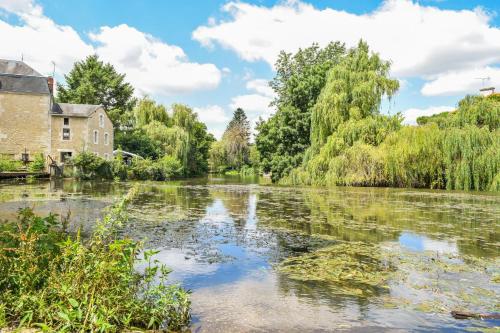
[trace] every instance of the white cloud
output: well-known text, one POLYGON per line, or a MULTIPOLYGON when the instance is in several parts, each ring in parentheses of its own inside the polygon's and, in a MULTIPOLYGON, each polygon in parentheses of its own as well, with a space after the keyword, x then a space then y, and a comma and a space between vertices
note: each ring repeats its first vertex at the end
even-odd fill
POLYGON ((239 107, 243 109, 251 119, 257 119, 261 116, 266 119, 274 110, 270 105, 275 96, 273 90, 268 85, 268 81, 263 79, 257 79, 246 82, 246 89, 253 93, 241 95, 233 97, 229 106, 231 109, 235 109, 239 107))
POLYGON ((275 95, 273 91, 268 85, 268 81, 263 79, 256 79, 246 82, 246 88, 249 93, 233 97, 226 109, 217 105, 211 105, 204 107, 195 107, 194 110, 198 115, 200 120, 206 124, 209 130, 217 139, 221 138, 228 123, 232 116, 232 112, 237 108, 242 108, 245 112, 250 122, 253 132, 257 120, 261 117, 266 119, 270 116, 274 109, 269 106, 275 95))
POLYGON ((196 107, 192 109, 198 114, 198 118, 207 125, 208 130, 218 139, 222 137, 225 128, 230 119, 229 115, 226 115, 225 110, 221 107, 217 105, 211 105, 203 107, 196 107))
POLYGON ((431 106, 431 107, 423 109, 414 108, 408 109, 402 112, 404 119, 403 123, 410 125, 417 125, 417 118, 421 116, 429 116, 443 112, 447 112, 455 110, 455 107, 445 106, 431 106))
POLYGON ((67 73, 72 67, 74 62, 82 59, 91 54, 96 53, 105 61, 109 62, 116 67, 118 71, 125 73, 129 82, 136 88, 138 94, 164 95, 217 88, 221 79, 221 72, 215 65, 191 62, 181 48, 164 42, 125 24, 113 27, 102 27, 95 33, 88 34, 92 42, 87 44, 72 27, 59 25, 43 14, 43 9, 33 1, 25 0, 0 0, 0 9, 19 18, 19 25, 0 19, 0 58, 20 59, 22 53, 27 63, 44 75, 52 72, 52 60, 56 63, 58 72, 67 73))
POLYGON ((98 44, 96 51, 102 59, 113 64, 119 71, 127 73, 127 78, 138 91, 145 94, 164 95, 217 88, 221 79, 221 72, 215 65, 190 62, 184 52, 180 47, 169 45, 153 37, 125 24, 113 27, 102 27, 98 33, 90 34, 91 39, 98 44))
POLYGON ((12 25, 0 19, 0 58, 20 59, 22 54, 25 60, 35 69, 44 74, 51 73, 53 68, 51 61, 55 62, 58 69, 65 72, 69 70, 75 61, 93 53, 93 47, 85 43, 74 29, 68 26, 57 25, 54 21, 44 16, 41 7, 35 5, 30 1, 20 1, 0 0, 0 9, 9 12, 18 16, 22 23, 21 25, 12 25))
POLYGON ((217 105, 211 105, 204 107, 196 107, 192 109, 198 114, 198 118, 203 122, 207 124, 218 124, 225 123, 229 121, 229 117, 225 113, 224 109, 217 105))
POLYGON ((230 19, 197 28, 193 33, 193 38, 209 48, 218 45, 234 51, 243 59, 249 61, 263 60, 273 65, 280 50, 293 52, 314 42, 324 45, 331 41, 343 41, 349 46, 355 45, 361 38, 367 41, 382 57, 393 61, 393 73, 399 77, 420 77, 426 79, 431 79, 438 75, 452 71, 496 65, 500 60, 500 29, 490 24, 491 15, 480 9, 470 10, 446 10, 435 7, 422 5, 409 0, 387 0, 376 10, 367 14, 359 15, 329 8, 321 10, 301 1, 288 1, 279 3, 272 7, 268 7, 239 2, 230 2, 223 7, 223 11, 229 15, 230 19))
POLYGON ((427 83, 422 87, 421 92, 424 96, 468 94, 478 93, 478 90, 486 86, 500 87, 500 68, 492 67, 480 68, 468 69, 460 71, 455 71, 444 73, 439 75, 433 80, 427 83))

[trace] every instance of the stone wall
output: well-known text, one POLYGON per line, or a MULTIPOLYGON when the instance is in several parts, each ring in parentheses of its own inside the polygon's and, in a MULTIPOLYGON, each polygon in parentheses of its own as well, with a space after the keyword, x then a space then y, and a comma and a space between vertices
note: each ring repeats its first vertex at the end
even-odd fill
POLYGON ((88 149, 88 118, 84 117, 80 117, 59 115, 52 115, 51 119, 52 127, 51 135, 52 137, 52 146, 51 157, 59 163, 62 162, 61 157, 61 153, 66 152, 70 152, 74 158, 81 151, 88 149), (65 128, 69 129, 69 139, 63 139, 63 129, 65 128), (66 117, 69 121, 68 125, 64 125, 64 120, 66 117))
POLYGON ((3 92, 0 95, 0 154, 9 156, 20 160, 25 150, 29 155, 31 161, 36 154, 43 153, 46 157, 51 150, 50 123, 50 117, 49 113, 51 101, 49 95, 41 94, 30 94, 3 92))
POLYGON ((104 158, 111 159, 113 155, 113 142, 114 138, 113 133, 113 125, 103 108, 100 108, 90 116, 88 120, 88 149, 95 153, 99 156, 104 158), (98 132, 97 133, 97 143, 94 142, 94 131, 98 132), (105 141, 105 137, 106 133, 108 138, 107 143, 105 141), (102 125, 100 122, 100 118, 102 115, 102 125))

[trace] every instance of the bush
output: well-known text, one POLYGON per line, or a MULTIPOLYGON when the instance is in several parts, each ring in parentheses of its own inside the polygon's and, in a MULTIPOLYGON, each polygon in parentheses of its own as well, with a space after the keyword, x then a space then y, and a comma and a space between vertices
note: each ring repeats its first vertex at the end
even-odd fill
POLYGON ((127 170, 128 168, 124 161, 122 153, 118 153, 110 163, 111 165, 111 171, 114 179, 125 180, 127 179, 127 170))
POLYGON ((123 210, 136 193, 134 188, 122 201, 114 206, 103 219, 96 224, 96 228, 89 239, 82 239, 79 234, 71 235, 65 232, 66 220, 58 220, 53 214, 43 218, 34 215, 30 209, 21 210, 17 221, 0 224, 0 327, 37 327, 45 331, 71 332, 80 331, 115 332, 130 328, 153 329, 167 328, 173 330, 178 330, 188 323, 190 318, 190 304, 188 293, 178 286, 165 284, 169 270, 152 259, 155 252, 143 250, 142 244, 128 239, 115 239, 118 229, 126 219, 123 210), (142 263, 146 265, 143 273, 136 272, 136 266, 142 263), (143 252, 143 259, 138 257, 143 252))
POLYGON ((44 170, 45 170, 45 161, 44 156, 41 152, 40 154, 35 155, 35 159, 30 163, 28 167, 29 171, 34 172, 40 172, 44 170))
POLYGON ((0 155, 0 172, 9 171, 15 171, 21 168, 23 166, 22 165, 21 161, 16 161, 0 155))
POLYGON ((111 168, 111 163, 91 152, 84 151, 80 153, 72 160, 74 165, 76 168, 76 178, 87 180, 92 179, 113 179, 113 176, 111 168))
POLYGON ((160 159, 155 161, 148 159, 139 159, 137 158, 133 159, 129 174, 130 178, 141 180, 158 180, 158 181, 171 179, 171 178, 182 175, 183 168, 181 162, 176 158, 172 156, 167 155, 160 159))

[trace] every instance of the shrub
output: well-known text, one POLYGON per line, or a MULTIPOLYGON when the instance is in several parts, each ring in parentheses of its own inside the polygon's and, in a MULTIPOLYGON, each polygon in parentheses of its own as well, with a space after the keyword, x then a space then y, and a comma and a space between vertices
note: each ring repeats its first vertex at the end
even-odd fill
POLYGON ((116 237, 118 230, 126 219, 124 209, 135 193, 134 188, 121 202, 113 206, 106 216, 96 224, 95 230, 89 239, 82 239, 79 234, 71 235, 65 232, 66 221, 58 219, 53 214, 43 218, 37 216, 29 209, 21 210, 17 221, 0 224, 0 327, 37 327, 45 331, 71 332, 80 331, 115 332, 130 328, 153 329, 167 328, 173 330, 180 330, 190 319, 190 304, 188 293, 178 286, 165 284, 169 270, 152 259, 155 251, 144 251, 142 243, 116 237), (141 274, 135 268, 142 263, 146 267, 141 274))
POLYGON ((183 170, 181 162, 176 158, 172 156, 166 155, 160 159, 155 161, 148 159, 139 159, 137 158, 133 159, 129 174, 131 178, 139 180, 158 180, 158 181, 171 179, 172 178, 181 175, 183 170))
POLYGON ((118 153, 110 163, 111 165, 111 171, 114 179, 125 180, 127 179, 127 170, 128 168, 124 161, 122 153, 118 153))
POLYGON ((73 163, 76 168, 76 178, 82 179, 86 180, 99 178, 102 179, 112 179, 113 177, 110 163, 104 159, 91 152, 83 151, 76 156, 73 160, 73 163))
POLYGON ((34 172, 39 172, 44 170, 45 168, 45 162, 44 155, 42 153, 35 155, 35 156, 34 160, 30 163, 28 167, 29 171, 34 172))
POLYGON ((0 156, 0 172, 7 171, 15 171, 21 168, 23 166, 22 165, 21 161, 18 161, 10 159, 1 155, 0 156))

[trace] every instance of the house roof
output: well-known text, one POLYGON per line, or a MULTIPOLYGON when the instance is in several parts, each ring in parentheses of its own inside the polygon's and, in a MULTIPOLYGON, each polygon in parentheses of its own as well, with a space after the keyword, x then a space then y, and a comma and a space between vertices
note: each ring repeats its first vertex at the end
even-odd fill
POLYGON ((28 76, 35 76, 42 77, 42 74, 36 71, 25 63, 21 61, 9 60, 4 59, 0 59, 0 74, 10 74, 28 76))
POLYGON ((0 91, 15 92, 29 93, 46 94, 50 94, 47 79, 23 62, 19 61, 0 59, 0 91))
POLYGON ((51 94, 48 86, 47 78, 43 77, 31 76, 26 76, 0 73, 0 92, 6 91, 9 92, 34 93, 37 94, 51 94))
POLYGON ((80 117, 88 117, 94 112, 98 109, 103 107, 100 105, 80 104, 58 103, 54 103, 52 110, 53 115, 69 116, 80 117))

